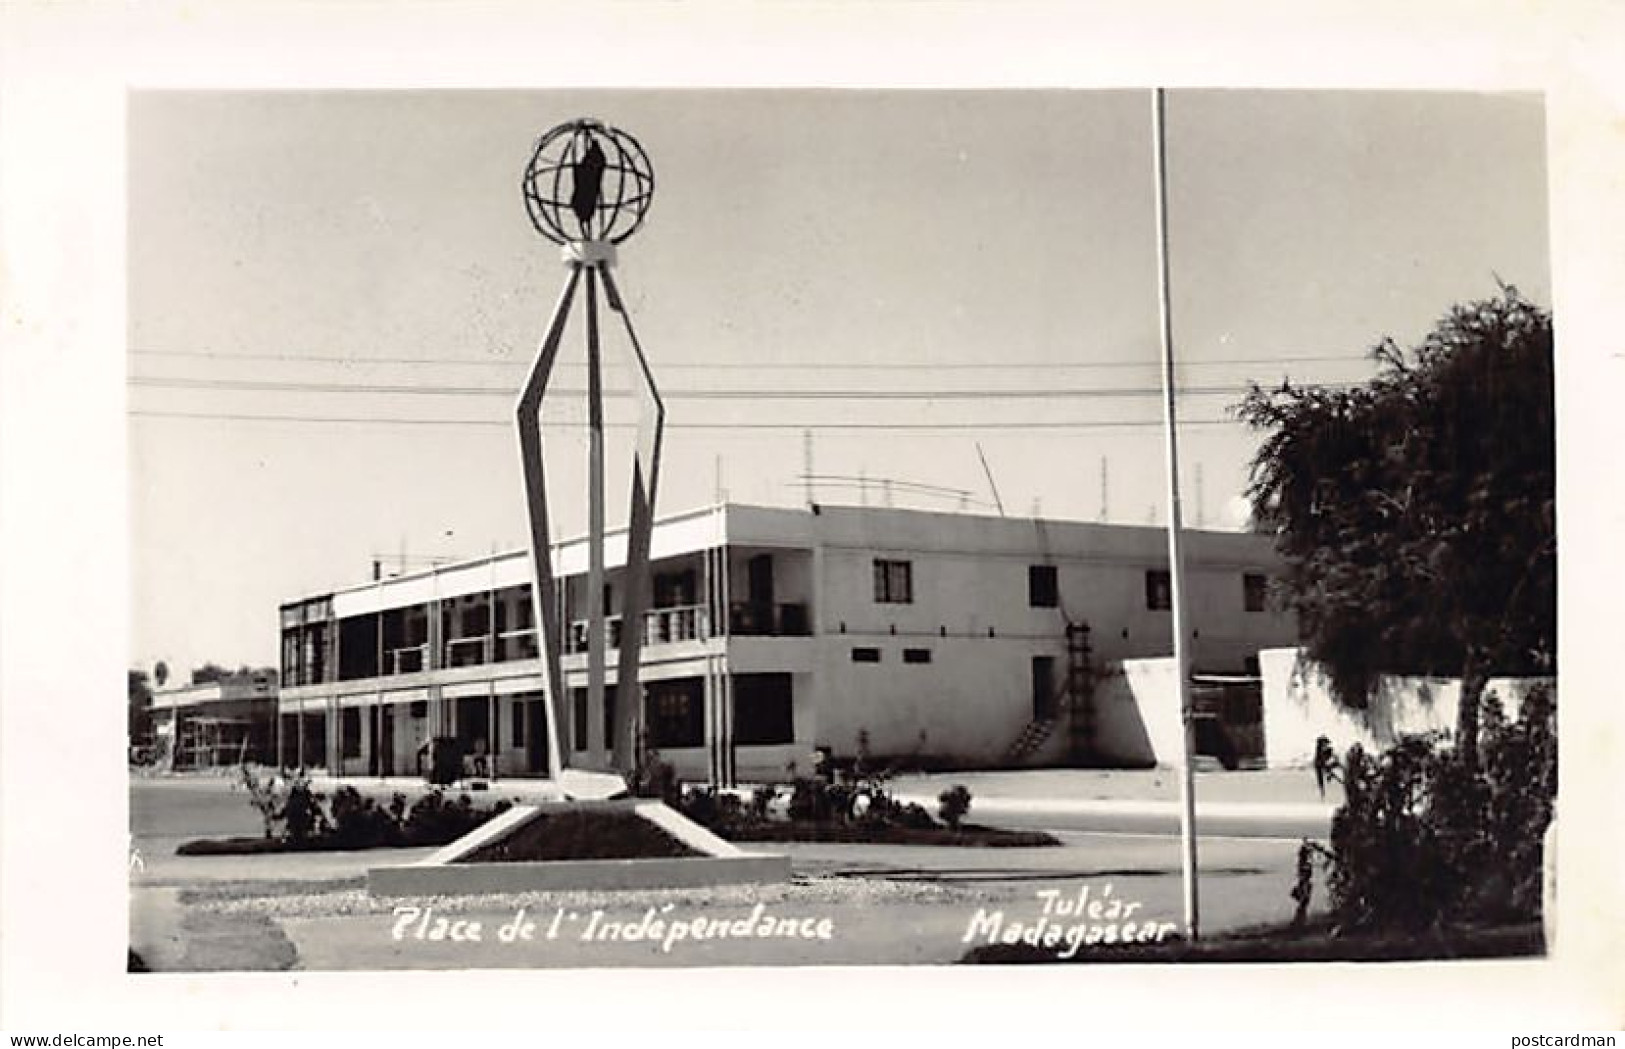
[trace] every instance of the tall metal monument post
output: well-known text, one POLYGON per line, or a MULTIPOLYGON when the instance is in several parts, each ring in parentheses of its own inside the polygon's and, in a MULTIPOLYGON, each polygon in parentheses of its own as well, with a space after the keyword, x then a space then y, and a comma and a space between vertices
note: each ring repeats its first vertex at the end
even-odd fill
POLYGON ((1154 151, 1159 313, 1165 438, 1169 500, 1168 538, 1170 562, 1170 598, 1177 693, 1182 725, 1182 743, 1180 788, 1184 922, 1186 938, 1195 941, 1199 936, 1198 869, 1195 825, 1194 742, 1194 715, 1190 686, 1189 622, 1183 551, 1182 503, 1180 494, 1174 357, 1169 283, 1164 92, 1159 87, 1153 91, 1152 119, 1154 151))
POLYGON ((584 284, 589 442, 588 477, 589 570, 585 598, 588 683, 586 711, 586 766, 632 773, 639 759, 642 705, 639 669, 644 617, 650 598, 649 555, 664 422, 664 406, 612 274, 618 247, 640 227, 653 197, 654 177, 647 155, 632 135, 594 120, 582 119, 555 126, 538 138, 523 179, 523 195, 531 223, 541 235, 558 245, 568 274, 517 405, 517 422, 529 522, 533 575, 534 622, 539 625, 547 677, 544 705, 549 723, 549 775, 557 781, 572 742, 560 713, 572 709, 562 669, 565 623, 553 567, 540 421, 543 400, 578 288, 584 284), (598 300, 600 283, 610 310, 621 317, 640 418, 633 456, 625 567, 621 588, 621 623, 616 693, 607 755, 592 743, 596 730, 605 723, 607 653, 610 637, 605 581, 604 424, 598 300))

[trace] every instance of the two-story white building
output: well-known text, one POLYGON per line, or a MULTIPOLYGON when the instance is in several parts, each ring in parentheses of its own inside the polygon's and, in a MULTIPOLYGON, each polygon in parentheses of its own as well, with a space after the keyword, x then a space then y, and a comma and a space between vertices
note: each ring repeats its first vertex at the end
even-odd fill
MULTIPOLYGON (((863 745, 872 754, 964 766, 1144 763, 1139 753, 1113 753, 1092 700, 1095 684, 1119 660, 1167 655, 1172 648, 1166 532, 1153 528, 873 508, 833 507, 799 510, 726 504, 661 519, 652 537, 653 607, 643 621, 642 686, 648 741, 686 777, 738 780, 783 779, 792 761, 805 773, 816 747, 849 758, 863 745)), ((546 774, 545 671, 531 614, 529 554, 518 551, 342 589, 282 606, 281 760, 350 775, 415 775, 432 736, 454 736, 487 772, 503 777, 546 774)), ((1294 619, 1270 608, 1265 592, 1281 565, 1268 536, 1192 531, 1186 537, 1194 672, 1256 674, 1256 651, 1297 641, 1294 619)), ((565 764, 604 767, 608 724, 589 724, 586 713, 586 541, 578 538, 555 547, 570 696, 556 706, 572 751, 565 764)), ((607 540, 609 610, 618 606, 625 535, 607 540)), ((617 617, 609 623, 612 646, 624 627, 617 617)), ((609 710, 617 692, 611 659, 609 710)))

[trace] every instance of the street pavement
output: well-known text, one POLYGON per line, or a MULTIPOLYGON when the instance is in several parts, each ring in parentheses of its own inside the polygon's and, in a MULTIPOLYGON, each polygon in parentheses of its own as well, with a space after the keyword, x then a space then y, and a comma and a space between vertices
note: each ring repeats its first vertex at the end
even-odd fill
MULTIPOLYGON (((481 968, 706 965, 948 964, 988 936, 996 912, 1006 928, 1043 919, 1045 900, 1072 899, 1080 889, 1136 904, 1140 917, 1177 925, 1182 919, 1176 777, 1165 771, 1131 773, 1049 770, 1030 773, 978 773, 901 778, 892 784, 898 794, 935 809, 935 795, 956 782, 972 790, 972 822, 1050 829, 1064 842, 1059 848, 990 849, 819 843, 771 845, 790 857, 800 885, 761 888, 767 917, 829 922, 831 937, 681 939, 667 949, 646 939, 582 939, 595 908, 603 921, 633 926, 647 918, 647 903, 611 893, 558 925, 552 937, 492 942, 520 905, 549 908, 547 899, 462 901, 457 917, 482 924, 483 940, 396 936, 395 902, 370 900, 356 887, 370 866, 420 859, 427 849, 221 857, 176 857, 175 845, 192 838, 260 834, 263 828, 244 791, 221 779, 141 779, 131 784, 132 845, 142 860, 132 866, 132 945, 158 967, 185 954, 175 944, 175 922, 206 916, 217 926, 236 912, 219 897, 240 891, 245 900, 306 892, 310 905, 278 909, 276 900, 254 902, 256 922, 270 914, 305 969, 481 968), (208 907, 181 902, 187 888, 213 896, 208 907)), ((1313 778, 1242 772, 1199 776, 1199 811, 1202 924, 1205 933, 1287 921, 1292 915, 1290 889, 1300 828, 1323 827, 1329 808, 1316 802, 1313 778)), ((743 924, 752 912, 751 894, 706 892, 673 895, 661 920, 703 918, 743 924)))

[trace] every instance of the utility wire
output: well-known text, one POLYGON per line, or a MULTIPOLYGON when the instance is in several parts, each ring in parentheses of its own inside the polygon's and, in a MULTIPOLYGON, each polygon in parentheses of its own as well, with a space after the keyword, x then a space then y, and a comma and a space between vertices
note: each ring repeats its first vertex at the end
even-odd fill
MULTIPOLYGON (((688 422, 666 422, 667 429, 720 431, 833 430, 929 432, 937 431, 1059 430, 1145 428, 1160 426, 1160 420, 1125 420, 1121 421, 1058 421, 901 423, 895 422, 688 422)), ((513 420, 247 414, 220 412, 179 412, 137 409, 128 413, 131 417, 197 420, 348 425, 459 426, 512 427, 513 420)), ((1233 419, 1181 419, 1181 426, 1239 425, 1233 419)), ((638 424, 609 422, 605 426, 614 429, 636 429, 638 424)))
MULTIPOLYGON (((664 361, 659 370, 867 370, 904 371, 1130 368, 1156 368, 1158 363, 1154 360, 995 362, 844 362, 825 360, 799 362, 766 361, 742 362, 664 361)), ((132 349, 132 356, 186 358, 231 361, 264 361, 358 365, 406 365, 519 368, 529 366, 529 360, 492 360, 428 357, 355 357, 309 354, 228 353, 211 351, 132 349)), ((1299 355, 1259 358, 1235 358, 1181 361, 1181 367, 1310 363, 1370 362, 1368 354, 1351 355, 1299 355)), ((557 367, 584 367, 584 362, 560 361, 557 367)))
MULTIPOLYGON (((842 400, 858 401, 1023 399, 1040 400, 1091 398, 1150 397, 1163 395, 1160 387, 1126 387, 1079 389, 1052 388, 893 390, 812 389, 793 390, 681 389, 662 391, 663 398, 691 400, 842 400)), ((485 386, 397 385, 142 376, 131 376, 128 385, 172 389, 196 389, 339 394, 516 397, 515 390, 485 386)), ((1236 395, 1241 389, 1236 385, 1182 386, 1177 392, 1189 396, 1236 395)), ((584 389, 562 388, 548 392, 557 396, 584 396, 584 389)), ((1328 387, 1350 384, 1320 384, 1328 387)))

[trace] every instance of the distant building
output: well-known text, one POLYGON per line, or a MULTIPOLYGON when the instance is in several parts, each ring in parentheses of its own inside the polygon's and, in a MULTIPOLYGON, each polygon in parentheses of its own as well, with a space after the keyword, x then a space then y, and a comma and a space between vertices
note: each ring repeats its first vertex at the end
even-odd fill
POLYGON ((278 672, 270 667, 227 675, 214 682, 156 689, 151 699, 156 762, 169 768, 198 768, 254 762, 268 763, 274 759, 278 684, 278 672))
MULTIPOLYGON (((797 510, 726 504, 661 519, 652 539, 653 609, 644 617, 643 700, 648 741, 685 776, 726 782, 784 777, 791 762, 808 773, 816 747, 849 758, 863 745, 875 756, 914 757, 961 766, 1056 763, 1143 764, 1154 759, 1117 742, 1135 734, 1100 722, 1093 689, 1121 661, 1171 652, 1166 532, 1155 528, 853 507, 797 510)), ((416 775, 432 737, 453 736, 485 771, 501 776, 545 775, 548 735, 542 700, 545 676, 532 615, 529 555, 519 551, 307 597, 281 606, 280 758, 346 775, 416 775)), ((1281 565, 1269 537, 1193 531, 1185 537, 1194 672, 1232 676, 1257 675, 1256 651, 1297 642, 1294 618, 1270 609, 1265 592, 1281 565)), ((586 718, 586 542, 578 538, 555 547, 570 696, 557 705, 572 750, 565 764, 603 766, 609 727, 586 718)), ((618 606, 626 536, 608 537, 608 609, 618 606)), ((615 660, 609 659, 609 701, 614 701, 615 660)), ((624 626, 610 622, 612 645, 624 626)))

